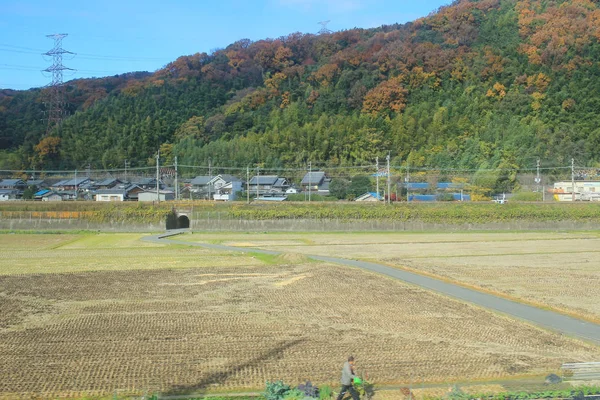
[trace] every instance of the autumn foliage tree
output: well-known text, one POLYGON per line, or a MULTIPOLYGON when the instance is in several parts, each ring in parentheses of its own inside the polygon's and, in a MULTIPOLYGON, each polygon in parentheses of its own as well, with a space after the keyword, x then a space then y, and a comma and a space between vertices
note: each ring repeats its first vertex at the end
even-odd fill
POLYGON ((381 83, 376 87, 367 92, 363 103, 362 112, 373 115, 377 115, 381 113, 400 113, 406 106, 406 98, 407 92, 402 86, 400 77, 392 78, 381 83))

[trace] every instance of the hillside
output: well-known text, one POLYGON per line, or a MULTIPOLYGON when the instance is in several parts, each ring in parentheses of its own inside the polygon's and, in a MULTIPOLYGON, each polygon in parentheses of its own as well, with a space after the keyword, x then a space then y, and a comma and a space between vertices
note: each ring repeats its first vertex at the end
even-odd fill
POLYGON ((176 154, 182 164, 205 165, 210 157, 214 166, 241 166, 263 163, 264 167, 299 166, 309 162, 330 166, 364 165, 391 152, 393 166, 410 161, 411 166, 470 169, 498 168, 515 170, 533 166, 538 157, 547 165, 568 165, 573 156, 581 166, 600 162, 600 10, 598 0, 487 0, 477 1, 461 0, 413 23, 369 29, 354 29, 320 36, 296 33, 277 39, 256 41, 241 40, 211 54, 184 55, 155 73, 70 82, 68 93, 72 115, 49 137, 45 138, 39 90, 0 93, 0 168, 44 168, 121 167, 126 159, 134 166, 149 165, 158 147, 167 165, 176 154))

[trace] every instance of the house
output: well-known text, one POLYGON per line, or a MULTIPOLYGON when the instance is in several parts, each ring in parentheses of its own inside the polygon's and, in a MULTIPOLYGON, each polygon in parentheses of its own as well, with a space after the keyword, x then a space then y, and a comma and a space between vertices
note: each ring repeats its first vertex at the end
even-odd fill
POLYGON ((287 200, 287 196, 283 194, 265 194, 254 198, 254 200, 258 201, 262 201, 279 202, 287 200))
POLYGON ((91 184, 90 178, 84 177, 80 178, 77 178, 65 180, 60 181, 51 186, 51 189, 61 191, 73 191, 81 189, 85 186, 91 184))
POLYGON ((560 182, 555 182, 553 188, 549 190, 554 196, 555 200, 560 201, 597 201, 600 194, 600 181, 574 181, 574 185, 572 181, 562 181, 560 182), (573 185, 575 190, 573 191, 573 185))
POLYGON ((116 186, 125 183, 117 178, 107 178, 101 181, 95 183, 96 188, 101 190, 114 188, 116 186))
POLYGON ((52 191, 48 191, 48 192, 42 195, 41 197, 41 201, 52 201, 50 202, 59 201, 63 201, 63 196, 57 193, 52 191))
POLYGON ((254 193, 258 195, 258 196, 266 194, 283 194, 290 186, 286 178, 281 178, 275 175, 267 175, 259 176, 253 176, 248 184, 250 193, 254 193))
POLYGON ((41 198, 42 201, 49 201, 53 202, 58 201, 63 201, 63 197, 57 193, 55 192, 50 191, 49 193, 41 198))
POLYGON ((195 194, 196 198, 208 199, 212 199, 215 192, 214 185, 214 180, 215 176, 197 176, 189 182, 188 190, 192 193, 195 194))
POLYGON ((32 187, 43 188, 47 187, 47 185, 44 179, 31 179, 26 182, 26 183, 28 187, 32 187))
POLYGON ((34 194, 34 199, 44 201, 72 201, 77 199, 77 192, 73 190, 74 191, 56 191, 45 189, 34 194))
POLYGON ((306 173, 301 182, 301 185, 304 191, 311 191, 321 195, 329 195, 329 186, 331 179, 327 177, 324 171, 313 171, 306 173))
POLYGON ((226 174, 222 174, 217 176, 211 180, 210 184, 214 189, 214 194, 213 196, 214 200, 226 201, 230 201, 235 200, 237 193, 243 192, 243 181, 240 179, 234 176, 226 174))
MULTIPOLYGON (((143 189, 148 190, 155 190, 157 185, 157 182, 156 178, 140 178, 133 182, 132 183, 138 186, 143 189)), ((162 189, 164 186, 163 182, 160 179, 158 182, 159 189, 162 189)))
POLYGON ((100 189, 96 191, 95 198, 96 201, 125 201, 127 197, 127 190, 123 188, 111 188, 109 189, 100 189))
POLYGON ((19 196, 21 192, 19 190, 13 189, 0 189, 0 201, 3 201, 16 200, 19 196))
POLYGON ((50 189, 42 189, 33 194, 33 199, 36 200, 43 200, 43 198, 53 193, 52 192, 50 189))
POLYGON ((363 202, 375 202, 383 200, 383 197, 375 192, 368 192, 358 197, 354 200, 356 201, 363 202))
POLYGON ((143 191, 138 194, 138 201, 151 202, 157 201, 157 200, 161 201, 165 201, 174 200, 174 192, 170 191, 163 190, 159 190, 159 194, 155 191, 143 191))
POLYGON ((20 179, 5 179, 0 181, 0 189, 4 189, 22 191, 26 189, 28 184, 24 181, 20 179))

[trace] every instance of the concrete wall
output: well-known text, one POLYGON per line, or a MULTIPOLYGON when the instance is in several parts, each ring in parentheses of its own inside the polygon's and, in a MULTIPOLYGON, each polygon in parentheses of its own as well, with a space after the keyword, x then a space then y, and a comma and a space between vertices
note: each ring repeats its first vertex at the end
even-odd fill
MULTIPOLYGON (((309 220, 296 219, 294 220, 269 220, 265 221, 245 220, 190 220, 190 229, 194 231, 336 231, 435 231, 442 232, 488 230, 520 231, 525 230, 600 230, 599 224, 572 221, 552 222, 527 222, 521 221, 480 224, 455 224, 449 225, 428 223, 415 221, 407 222, 375 221, 309 220)), ((123 222, 101 223, 91 222, 81 219, 37 219, 0 219, 0 229, 7 230, 94 230, 118 232, 162 232, 166 230, 166 221, 159 223, 135 224, 123 222)))

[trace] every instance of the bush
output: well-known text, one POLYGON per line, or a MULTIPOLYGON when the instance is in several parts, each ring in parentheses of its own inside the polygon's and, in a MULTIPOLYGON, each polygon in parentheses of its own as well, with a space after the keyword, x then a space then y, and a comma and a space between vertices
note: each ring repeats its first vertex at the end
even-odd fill
POLYGON ((288 391, 283 397, 284 400, 304 400, 306 396, 305 396, 304 392, 296 388, 288 391))
POLYGON ((319 399, 323 400, 330 399, 332 396, 332 390, 330 386, 322 386, 319 390, 319 399))
POLYGON ((311 382, 307 381, 308 382, 299 385, 297 389, 303 392, 306 398, 307 397, 315 398, 319 397, 319 390, 317 386, 313 386, 311 382))
POLYGON ((267 381, 266 384, 266 389, 264 394, 265 400, 280 400, 284 398, 290 390, 292 388, 288 385, 283 383, 284 382, 280 380, 275 382, 271 382, 267 381))
POLYGON ((515 192, 511 198, 511 201, 542 201, 543 199, 543 194, 540 192, 517 192, 516 194, 515 192))

